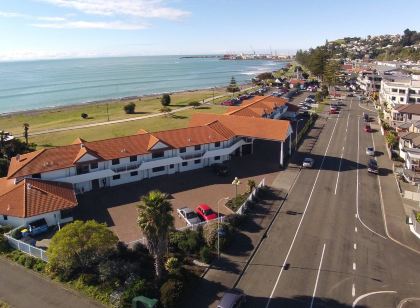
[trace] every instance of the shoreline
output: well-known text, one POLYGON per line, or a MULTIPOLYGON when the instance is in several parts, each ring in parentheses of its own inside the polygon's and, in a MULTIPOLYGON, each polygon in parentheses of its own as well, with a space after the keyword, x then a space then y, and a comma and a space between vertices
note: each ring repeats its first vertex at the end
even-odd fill
MULTIPOLYGON (((212 90, 210 89, 218 90, 226 88, 226 86, 217 86, 213 87, 201 88, 196 89, 173 91, 141 95, 118 97, 99 100, 90 101, 67 104, 68 105, 59 106, 43 107, 35 109, 29 109, 25 110, 15 111, 0 113, 0 118, 7 118, 15 116, 26 115, 34 115, 46 112, 52 112, 61 110, 65 110, 87 106, 101 105, 127 101, 152 98, 157 96, 161 96, 166 93, 171 95, 176 94, 188 93, 201 91, 212 90)), ((237 83, 241 88, 245 88, 253 84, 251 82, 244 83, 237 83)))

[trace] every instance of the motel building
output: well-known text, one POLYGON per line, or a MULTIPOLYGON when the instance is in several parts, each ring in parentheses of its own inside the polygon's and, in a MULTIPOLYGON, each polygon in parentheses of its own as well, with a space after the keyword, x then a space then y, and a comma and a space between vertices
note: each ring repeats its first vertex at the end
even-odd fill
POLYGON ((278 156, 279 168, 283 166, 287 155, 291 155, 291 145, 290 138, 292 131, 289 121, 229 114, 220 115, 210 114, 195 114, 191 119, 189 127, 152 133, 142 130, 134 135, 90 142, 79 138, 69 145, 44 149, 12 158, 7 177, 0 178, 0 224, 8 224, 16 227, 44 217, 49 225, 72 221, 72 209, 77 206, 77 195, 104 188, 120 185, 154 177, 188 171, 201 168, 226 161, 235 156, 240 157, 254 152, 254 140, 266 140, 280 143, 278 156))

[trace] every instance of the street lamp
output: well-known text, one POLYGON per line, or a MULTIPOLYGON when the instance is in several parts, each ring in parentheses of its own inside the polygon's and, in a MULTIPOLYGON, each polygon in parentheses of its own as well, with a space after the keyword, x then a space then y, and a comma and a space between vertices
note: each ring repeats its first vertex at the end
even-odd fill
POLYGON ((296 124, 296 128, 295 141, 295 152, 297 148, 298 138, 298 126, 300 121, 303 121, 303 119, 299 119, 296 124))
POLYGON ((217 249, 218 259, 220 256, 220 226, 219 228, 220 222, 220 203, 222 200, 226 200, 226 201, 230 198, 226 197, 224 197, 219 200, 218 199, 217 206, 217 212, 218 210, 217 219, 217 249))
POLYGON ((238 194, 237 189, 238 191, 238 185, 242 184, 241 183, 239 179, 237 178, 239 177, 235 177, 232 183, 232 185, 235 185, 236 187, 236 193, 235 198, 236 198, 238 194))

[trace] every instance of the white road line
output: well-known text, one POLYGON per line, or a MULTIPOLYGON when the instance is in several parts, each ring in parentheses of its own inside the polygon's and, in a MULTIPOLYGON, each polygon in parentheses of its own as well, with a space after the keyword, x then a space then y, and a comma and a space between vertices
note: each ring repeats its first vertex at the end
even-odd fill
POLYGON ((358 230, 357 227, 355 227, 355 231, 357 234, 358 230))
POLYGON ((320 261, 317 275, 315 284, 314 289, 310 306, 310 308, 314 307, 313 306, 314 301, 317 288, 319 278, 322 265, 324 254, 326 246, 326 244, 324 243, 320 261))
MULTIPOLYGON (((388 239, 386 237, 376 232, 367 226, 361 219, 359 213, 359 168, 358 166, 357 171, 357 175, 356 180, 357 178, 356 193, 356 211, 357 217, 361 224, 367 229, 378 236, 384 239, 388 239)), ((359 166, 360 144, 360 118, 358 118, 357 127, 357 132, 358 136, 357 141, 358 139, 357 146, 357 165, 359 166)))
POLYGON ((420 298, 417 298, 413 297, 411 298, 406 298, 400 301, 398 305, 397 304, 397 308, 402 308, 404 304, 409 302, 416 301, 420 301, 420 298))
POLYGON ((354 244, 354 250, 358 249, 357 248, 357 244, 355 242, 354 244))
MULTIPOLYGON (((345 135, 344 140, 344 145, 343 143, 342 151, 340 159, 339 168, 338 172, 337 177, 335 188, 334 194, 336 195, 337 193, 339 179, 341 171, 342 159, 344 154, 345 144, 347 136, 348 135, 345 135)), ((350 114, 348 114, 346 128, 346 133, 348 128, 349 118, 350 114)))
POLYGON ((356 292, 355 288, 355 284, 353 282, 352 287, 352 297, 354 297, 356 292))
POLYGON ((355 216, 356 220, 358 218, 358 214, 356 212, 355 216))
POLYGON ((371 295, 386 293, 398 293, 395 291, 378 291, 376 292, 372 292, 364 294, 355 299, 355 300, 352 305, 353 308, 356 307, 357 303, 361 300, 371 295))
POLYGON ((330 146, 332 139, 334 135, 335 129, 339 119, 337 116, 336 121, 334 127, 322 160, 319 168, 311 191, 306 205, 295 233, 290 246, 279 273, 276 281, 269 298, 265 307, 268 308, 270 304, 272 298, 276 289, 288 259, 296 239, 304 218, 309 205, 316 185, 322 168, 325 160, 326 155, 330 146))
POLYGON ((357 263, 353 262, 353 270, 356 270, 356 264, 357 263))

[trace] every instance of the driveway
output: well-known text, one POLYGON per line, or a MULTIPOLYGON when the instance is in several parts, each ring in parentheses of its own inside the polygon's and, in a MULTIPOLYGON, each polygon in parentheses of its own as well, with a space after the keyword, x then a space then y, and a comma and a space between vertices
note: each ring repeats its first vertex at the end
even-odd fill
MULTIPOLYGON (((84 220, 91 219, 106 223, 116 234, 121 241, 128 243, 135 241, 142 237, 136 221, 137 217, 137 205, 141 197, 151 190, 158 189, 169 194, 174 208, 175 227, 182 227, 187 224, 176 215, 176 209, 187 206, 194 209, 199 203, 206 203, 217 212, 217 201, 224 197, 235 197, 235 188, 231 183, 234 177, 238 177, 242 181, 238 188, 238 193, 243 193, 248 189, 247 180, 252 179, 258 184, 264 177, 267 185, 271 184, 279 170, 279 158, 280 144, 275 142, 261 141, 256 141, 254 147, 254 154, 242 157, 236 157, 227 162, 231 171, 228 177, 220 177, 214 174, 211 168, 205 168, 173 175, 167 175, 87 193, 78 197, 79 205, 75 214, 75 218, 84 220)), ((231 213, 229 209, 221 205, 220 213, 224 215, 231 213)))

